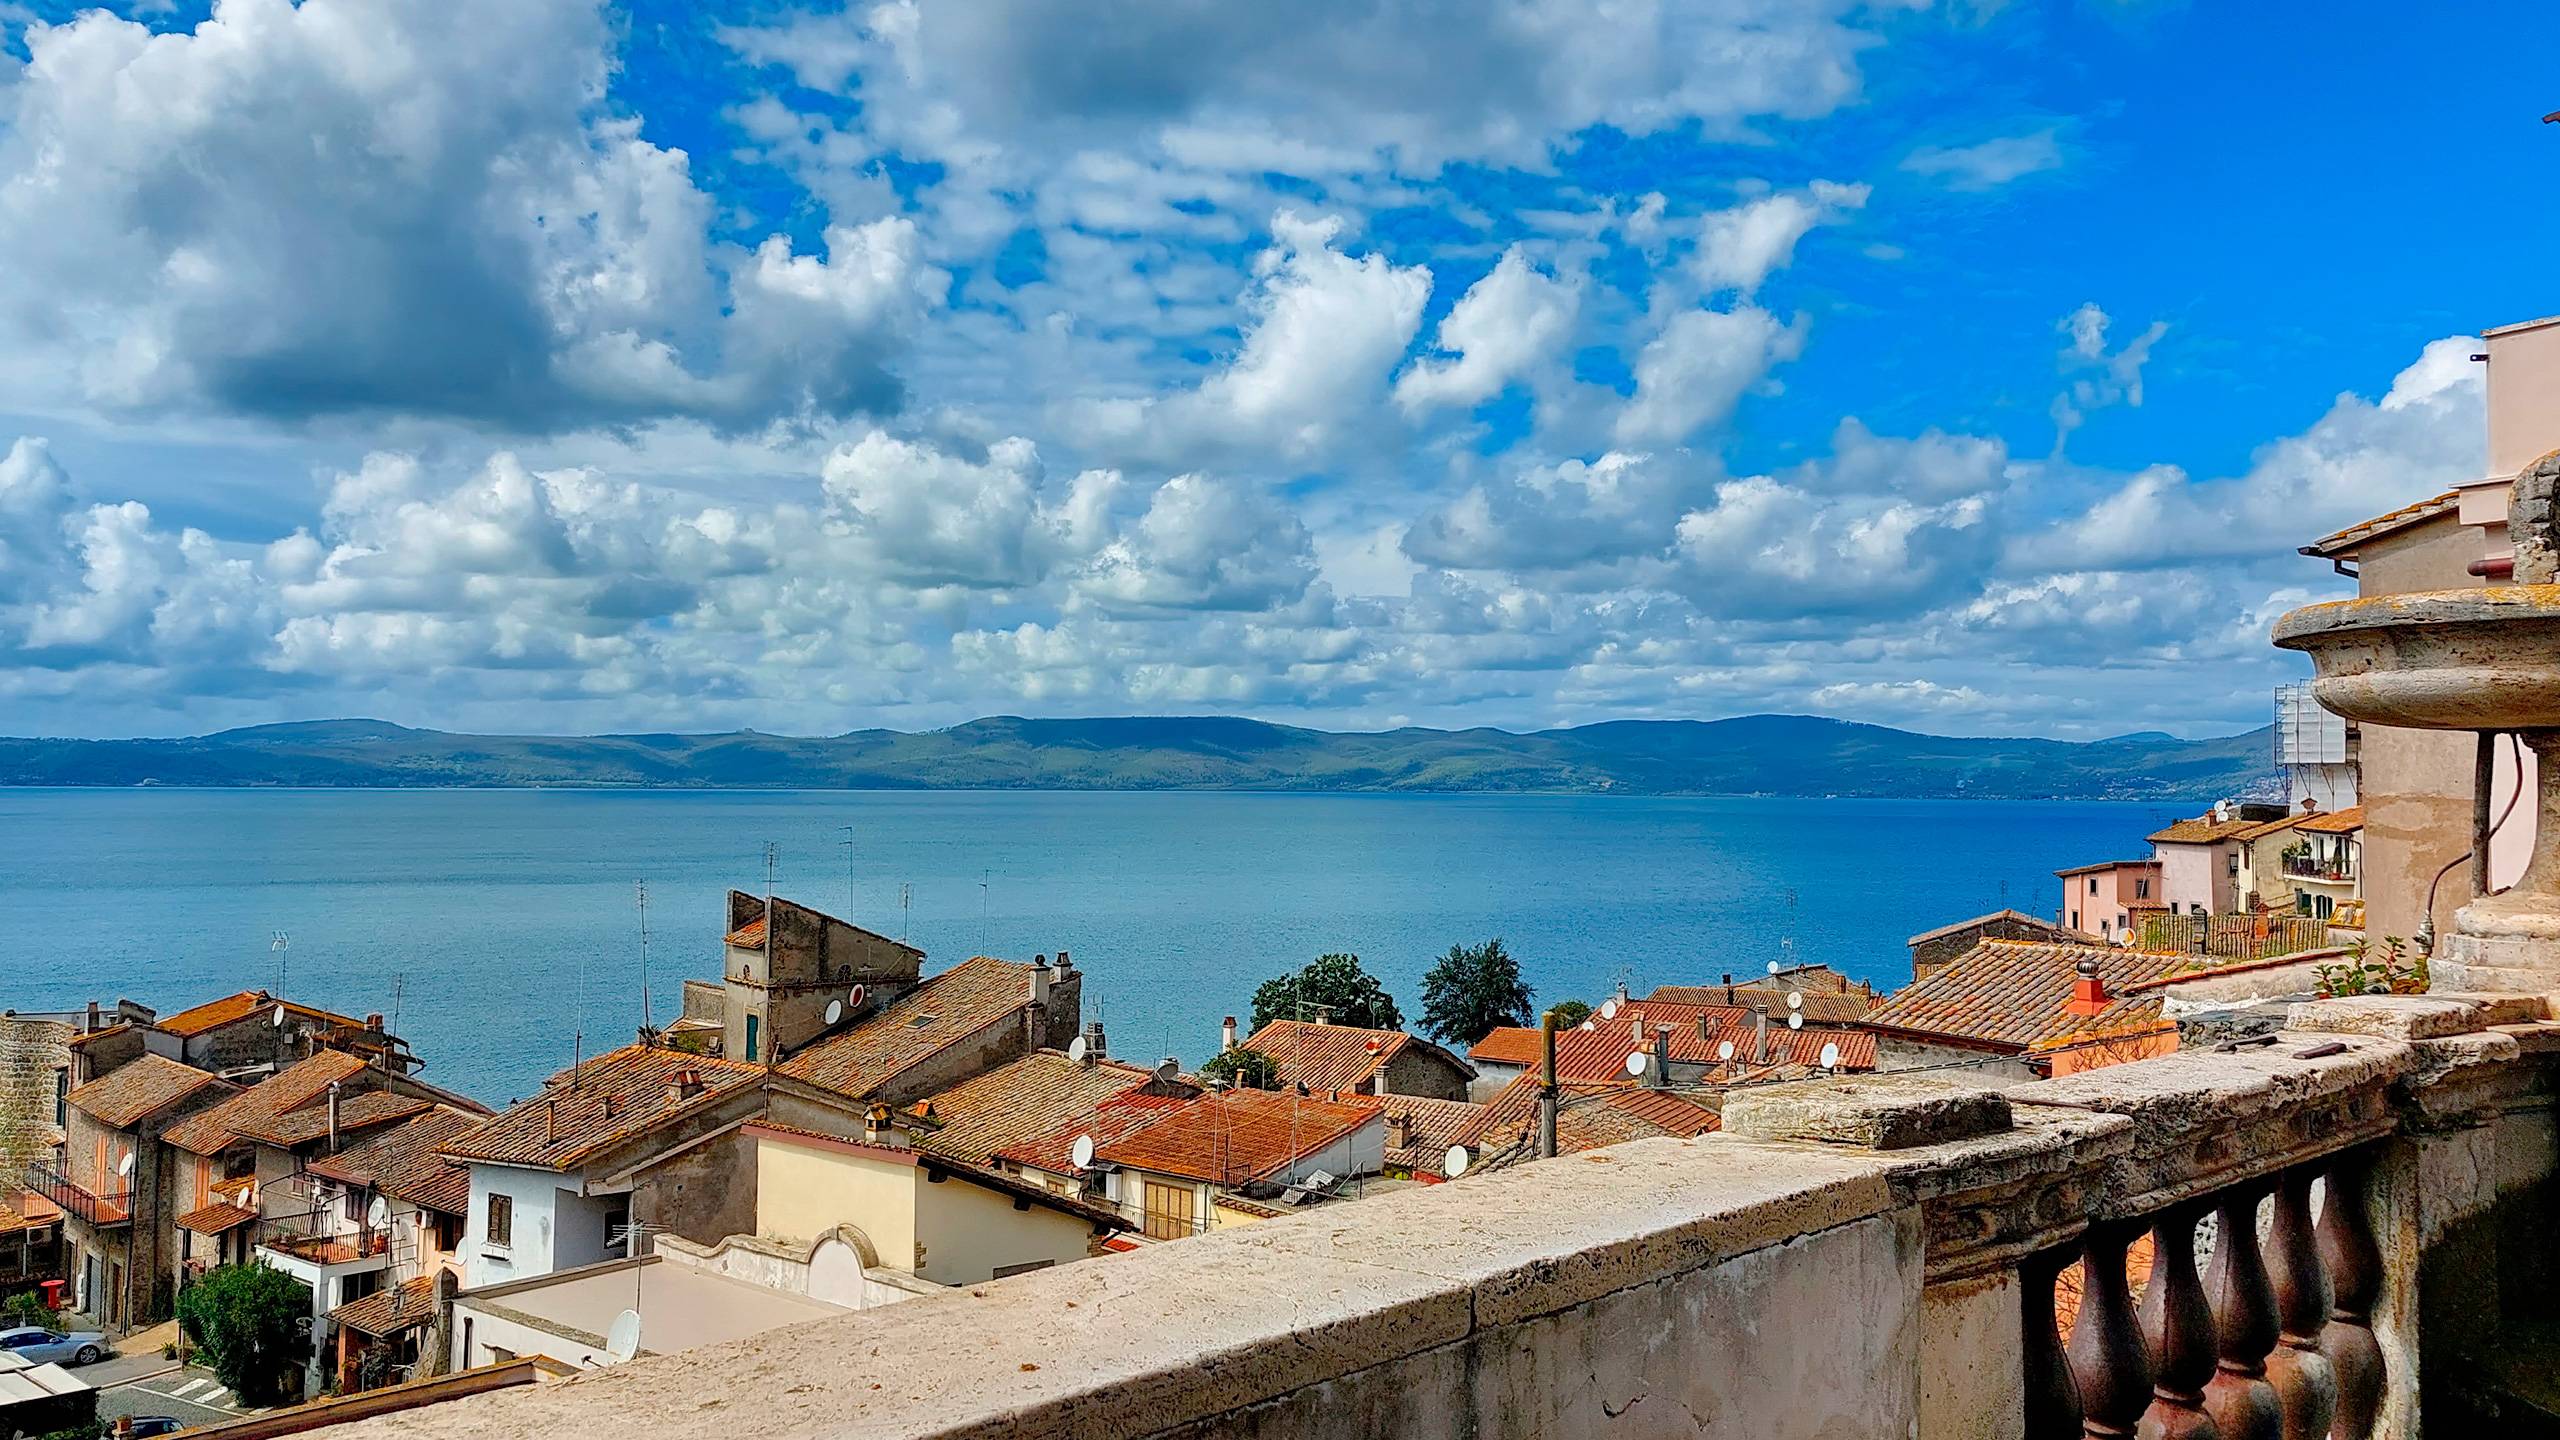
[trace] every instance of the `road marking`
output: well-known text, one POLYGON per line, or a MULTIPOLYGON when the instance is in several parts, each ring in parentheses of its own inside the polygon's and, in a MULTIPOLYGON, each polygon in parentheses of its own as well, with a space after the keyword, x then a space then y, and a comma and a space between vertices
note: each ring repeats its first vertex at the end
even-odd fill
POLYGON ((172 1398, 195 1400, 200 1398, 199 1392, 210 1389, 217 1390, 221 1388, 217 1381, 202 1379, 191 1382, 172 1393, 172 1398))

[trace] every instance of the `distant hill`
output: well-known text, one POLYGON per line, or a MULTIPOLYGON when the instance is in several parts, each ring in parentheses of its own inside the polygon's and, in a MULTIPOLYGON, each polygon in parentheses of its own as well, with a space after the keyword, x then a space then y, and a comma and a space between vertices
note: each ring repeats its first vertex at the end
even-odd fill
POLYGON ((567 737, 459 735, 359 719, 268 725, 191 738, 96 741, 0 738, 0 785, 110 786, 573 787, 1186 789, 2207 800, 2263 787, 2272 769, 2268 729, 2194 742, 2150 732, 2091 742, 1941 737, 1811 716, 1759 715, 1712 721, 1622 721, 1520 734, 1496 729, 1329 732, 1218 716, 1063 719, 988 718, 929 733, 865 730, 827 738, 738 733, 567 737))

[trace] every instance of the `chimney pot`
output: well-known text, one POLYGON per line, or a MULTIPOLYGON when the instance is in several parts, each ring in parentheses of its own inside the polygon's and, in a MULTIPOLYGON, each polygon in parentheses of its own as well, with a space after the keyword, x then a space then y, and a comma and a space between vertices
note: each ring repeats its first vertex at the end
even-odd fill
POLYGON ((1221 1031, 1221 1052, 1235 1049, 1238 1042, 1238 1024, 1235 1016, 1230 1015, 1223 1017, 1221 1031))
POLYGON ((1056 967, 1062 971, 1068 971, 1073 968, 1068 950, 1062 949, 1056 955, 1056 967))
POLYGON ((1107 1057, 1103 1023, 1099 1019, 1086 1023, 1086 1058, 1088 1064, 1095 1063, 1107 1057))
POLYGON ((385 1018, 382 1013, 368 1013, 365 1019, 366 1029, 377 1034, 383 1032, 385 1028, 385 1018))

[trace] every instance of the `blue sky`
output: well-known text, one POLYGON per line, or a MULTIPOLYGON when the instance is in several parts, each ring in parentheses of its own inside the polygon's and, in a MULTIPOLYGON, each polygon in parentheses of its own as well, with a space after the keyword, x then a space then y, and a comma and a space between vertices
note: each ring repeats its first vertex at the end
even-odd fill
POLYGON ((131 735, 340 714, 507 730, 924 727, 987 713, 1229 712, 1352 728, 1809 711, 1952 733, 2210 733, 2257 724, 2290 664, 2263 643, 2268 618, 2335 585, 2294 546, 2478 468, 2477 329, 2545 313, 2560 94, 2527 68, 2560 34, 2546 7, 2229 7, 2134 3, 1318 1, 1287 9, 1133 0, 1106 26, 1055 0, 853 6, 520 0, 261 0, 103 10, 0 2, 0 732, 131 735))

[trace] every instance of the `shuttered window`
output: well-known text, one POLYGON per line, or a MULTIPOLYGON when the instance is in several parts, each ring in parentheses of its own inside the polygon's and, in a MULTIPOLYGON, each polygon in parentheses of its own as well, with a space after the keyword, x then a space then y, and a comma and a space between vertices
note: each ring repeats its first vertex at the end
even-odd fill
POLYGON ((1148 1238, 1161 1239, 1182 1238, 1195 1233, 1196 1193, 1190 1187, 1148 1180, 1144 1182, 1144 1233, 1148 1238))

